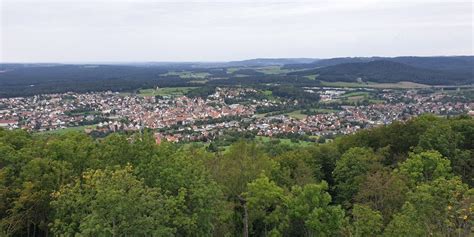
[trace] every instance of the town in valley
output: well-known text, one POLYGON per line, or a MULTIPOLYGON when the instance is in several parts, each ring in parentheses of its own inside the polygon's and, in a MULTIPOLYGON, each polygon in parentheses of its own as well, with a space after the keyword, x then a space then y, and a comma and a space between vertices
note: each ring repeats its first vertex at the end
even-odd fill
POLYGON ((449 116, 465 114, 474 116, 474 102, 471 89, 461 88, 442 89, 438 88, 408 89, 355 88, 343 87, 311 87, 293 88, 308 98, 290 95, 279 96, 271 90, 277 86, 272 86, 265 89, 246 87, 220 87, 210 88, 206 94, 193 95, 193 91, 203 90, 195 87, 171 88, 153 88, 127 93, 110 91, 83 93, 72 92, 36 95, 24 97, 0 98, 0 127, 11 129, 17 128, 40 133, 53 133, 77 130, 98 136, 104 136, 112 132, 136 132, 148 130, 153 132, 158 143, 165 141, 174 142, 211 141, 228 133, 245 133, 263 137, 292 138, 320 143, 341 134, 349 134, 365 128, 389 124, 395 121, 404 121, 412 117, 427 113, 443 116, 449 116))

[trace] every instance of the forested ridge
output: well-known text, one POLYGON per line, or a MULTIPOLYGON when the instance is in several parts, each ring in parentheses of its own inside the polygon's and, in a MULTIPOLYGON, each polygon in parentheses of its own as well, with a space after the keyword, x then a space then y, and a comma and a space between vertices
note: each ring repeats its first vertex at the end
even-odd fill
POLYGON ((474 81, 474 56, 453 56, 451 57, 403 57, 335 58, 318 60, 314 59, 254 59, 241 61, 212 63, 139 63, 109 64, 28 64, 0 63, 0 97, 19 97, 50 93, 106 91, 133 91, 143 88, 166 87, 239 85, 250 86, 266 84, 282 84, 304 86, 320 86, 322 82, 365 82, 384 83, 413 82, 429 85, 472 85, 474 81))
POLYGON ((456 84, 467 84, 472 83, 473 71, 469 70, 445 71, 415 67, 405 64, 388 60, 375 60, 377 61, 338 64, 336 65, 313 69, 293 72, 288 74, 291 75, 304 76, 317 75, 320 80, 332 82, 342 81, 349 82, 355 82, 358 80, 383 83, 394 83, 404 81, 408 81, 418 83, 431 85, 456 84))
POLYGON ((147 132, 132 135, 112 134, 102 139, 94 139, 84 133, 74 132, 58 135, 31 134, 21 130, 0 130, 0 236, 242 236, 246 232, 251 236, 472 236, 474 224, 472 211, 474 207, 474 119, 466 116, 443 118, 427 115, 404 122, 399 122, 337 138, 332 142, 307 146, 294 146, 273 141, 242 140, 223 150, 213 151, 204 145, 162 143, 157 145, 152 134, 147 132))

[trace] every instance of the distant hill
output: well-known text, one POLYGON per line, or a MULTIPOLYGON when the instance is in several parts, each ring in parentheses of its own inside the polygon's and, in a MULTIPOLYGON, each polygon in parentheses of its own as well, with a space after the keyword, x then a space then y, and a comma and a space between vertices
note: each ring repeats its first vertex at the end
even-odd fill
POLYGON ((381 60, 402 63, 410 66, 436 70, 461 72, 466 73, 473 73, 474 67, 474 56, 454 56, 432 57, 421 57, 405 56, 403 57, 396 57, 392 58, 386 57, 350 57, 340 58, 322 59, 309 63, 287 64, 282 68, 287 69, 311 69, 331 66, 348 63, 363 63, 381 60))
POLYGON ((455 56, 451 57, 399 57, 388 59, 389 60, 395 62, 403 63, 411 66, 429 69, 447 71, 451 71, 469 73, 472 75, 474 72, 474 56, 455 56))
POLYGON ((258 59, 253 59, 238 61, 232 61, 225 63, 225 66, 230 67, 250 67, 271 66, 280 66, 288 64, 300 64, 311 63, 317 61, 317 59, 311 58, 256 58, 258 59))
MULTIPOLYGON (((452 72, 416 67, 402 63, 386 60, 367 60, 367 62, 360 62, 361 59, 356 59, 357 62, 353 63, 345 63, 289 73, 288 75, 301 76, 318 75, 318 80, 334 82, 338 81, 351 82, 356 82, 361 80, 367 82, 394 83, 402 81, 407 81, 430 85, 467 84, 474 83, 472 74, 468 73, 463 70, 452 72)), ((333 60, 328 62, 335 62, 333 60)))
POLYGON ((165 67, 170 68, 170 67, 186 69, 197 68, 216 68, 239 67, 254 67, 277 66, 282 66, 288 64, 310 64, 318 60, 314 58, 255 58, 257 59, 252 59, 237 61, 231 61, 227 62, 223 61, 219 62, 145 62, 123 63, 111 64, 116 65, 137 66, 160 67, 165 67))
POLYGON ((309 63, 287 64, 286 64, 281 68, 286 69, 308 69, 324 67, 330 66, 347 63, 355 63, 368 62, 377 60, 376 58, 370 57, 372 58, 354 57, 344 57, 342 58, 334 58, 317 60, 309 63))
POLYGON ((316 85, 322 81, 341 82, 354 82, 360 80, 367 82, 394 82, 406 81, 432 85, 449 85, 474 84, 474 56, 458 56, 456 57, 407 57, 385 58, 381 57, 359 58, 337 58, 320 60, 305 58, 267 58, 228 62, 218 62, 214 63, 206 62, 148 62, 93 64, 60 64, 54 63, 0 64, 0 97, 25 96, 46 93, 54 93, 72 91, 81 92, 110 90, 119 91, 129 91, 147 87, 164 86, 240 85, 249 85, 267 83, 280 83, 311 86, 316 85), (256 68, 267 66, 282 66, 288 69, 299 69, 291 70, 270 69, 266 71, 256 68), (205 77, 198 81, 193 77, 186 76, 197 72, 205 77), (318 75, 315 81, 306 76, 318 75))
POLYGON ((112 90, 116 91, 137 89, 143 87, 153 87, 157 85, 164 86, 175 86, 186 85, 186 82, 177 77, 160 78, 160 75, 168 71, 165 69, 154 67, 143 67, 112 65, 63 65, 59 64, 55 65, 42 65, 2 64, 0 67, 0 97, 23 96, 46 93, 54 93, 72 91, 82 92, 112 90))

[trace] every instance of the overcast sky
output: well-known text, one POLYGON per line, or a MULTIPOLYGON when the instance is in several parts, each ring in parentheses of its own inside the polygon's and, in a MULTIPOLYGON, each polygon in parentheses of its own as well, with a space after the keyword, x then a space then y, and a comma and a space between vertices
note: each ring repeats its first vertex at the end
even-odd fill
POLYGON ((286 57, 300 57, 323 58, 346 56, 450 55, 473 55, 473 3, 469 1, 401 0, 396 1, 366 0, 340 1, 336 0, 290 1, 185 1, 123 0, 0 0, 1 27, 0 44, 0 62, 84 62, 117 61, 222 61, 255 58, 286 57))

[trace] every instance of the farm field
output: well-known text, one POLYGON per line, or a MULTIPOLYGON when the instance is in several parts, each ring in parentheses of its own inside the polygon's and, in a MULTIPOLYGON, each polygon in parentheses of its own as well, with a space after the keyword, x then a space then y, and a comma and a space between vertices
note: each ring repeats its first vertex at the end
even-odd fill
POLYGON ((341 97, 345 98, 344 97, 348 98, 346 97, 364 96, 362 97, 366 96, 369 96, 369 92, 363 91, 354 91, 356 92, 351 92, 343 94, 341 97))
POLYGON ((310 75, 308 76, 304 76, 307 78, 311 80, 316 80, 316 79, 318 75, 310 75))
POLYGON ((153 89, 143 89, 139 91, 139 95, 142 96, 180 96, 185 94, 191 90, 197 88, 195 87, 163 87, 165 88, 153 89))
POLYGON ((256 71, 271 75, 274 75, 287 73, 293 71, 291 70, 285 69, 281 69, 281 67, 279 66, 267 66, 269 67, 265 67, 257 68, 256 71))
POLYGON ((286 113, 287 116, 300 120, 305 118, 308 116, 304 114, 303 114, 301 110, 296 110, 289 113, 286 113))
POLYGON ((323 86, 334 87, 339 87, 360 88, 377 88, 398 89, 425 88, 429 88, 432 86, 416 83, 410 82, 388 83, 376 83, 370 82, 366 83, 346 82, 329 82, 321 81, 321 85, 323 86))
POLYGON ((197 72, 187 71, 184 71, 180 72, 169 72, 161 75, 164 76, 179 76, 180 78, 187 79, 203 79, 207 77, 212 74, 205 72, 197 72))
POLYGON ((69 132, 76 131, 80 132, 84 132, 84 130, 88 128, 93 128, 97 126, 95 125, 82 125, 84 126, 68 127, 63 129, 59 129, 47 131, 42 132, 39 134, 56 134, 60 135, 65 134, 69 132))
POLYGON ((264 142, 269 142, 273 140, 279 140, 281 144, 294 145, 308 146, 315 143, 312 142, 304 141, 295 142, 292 142, 291 139, 285 138, 272 138, 264 136, 255 136, 255 140, 257 141, 264 142))

